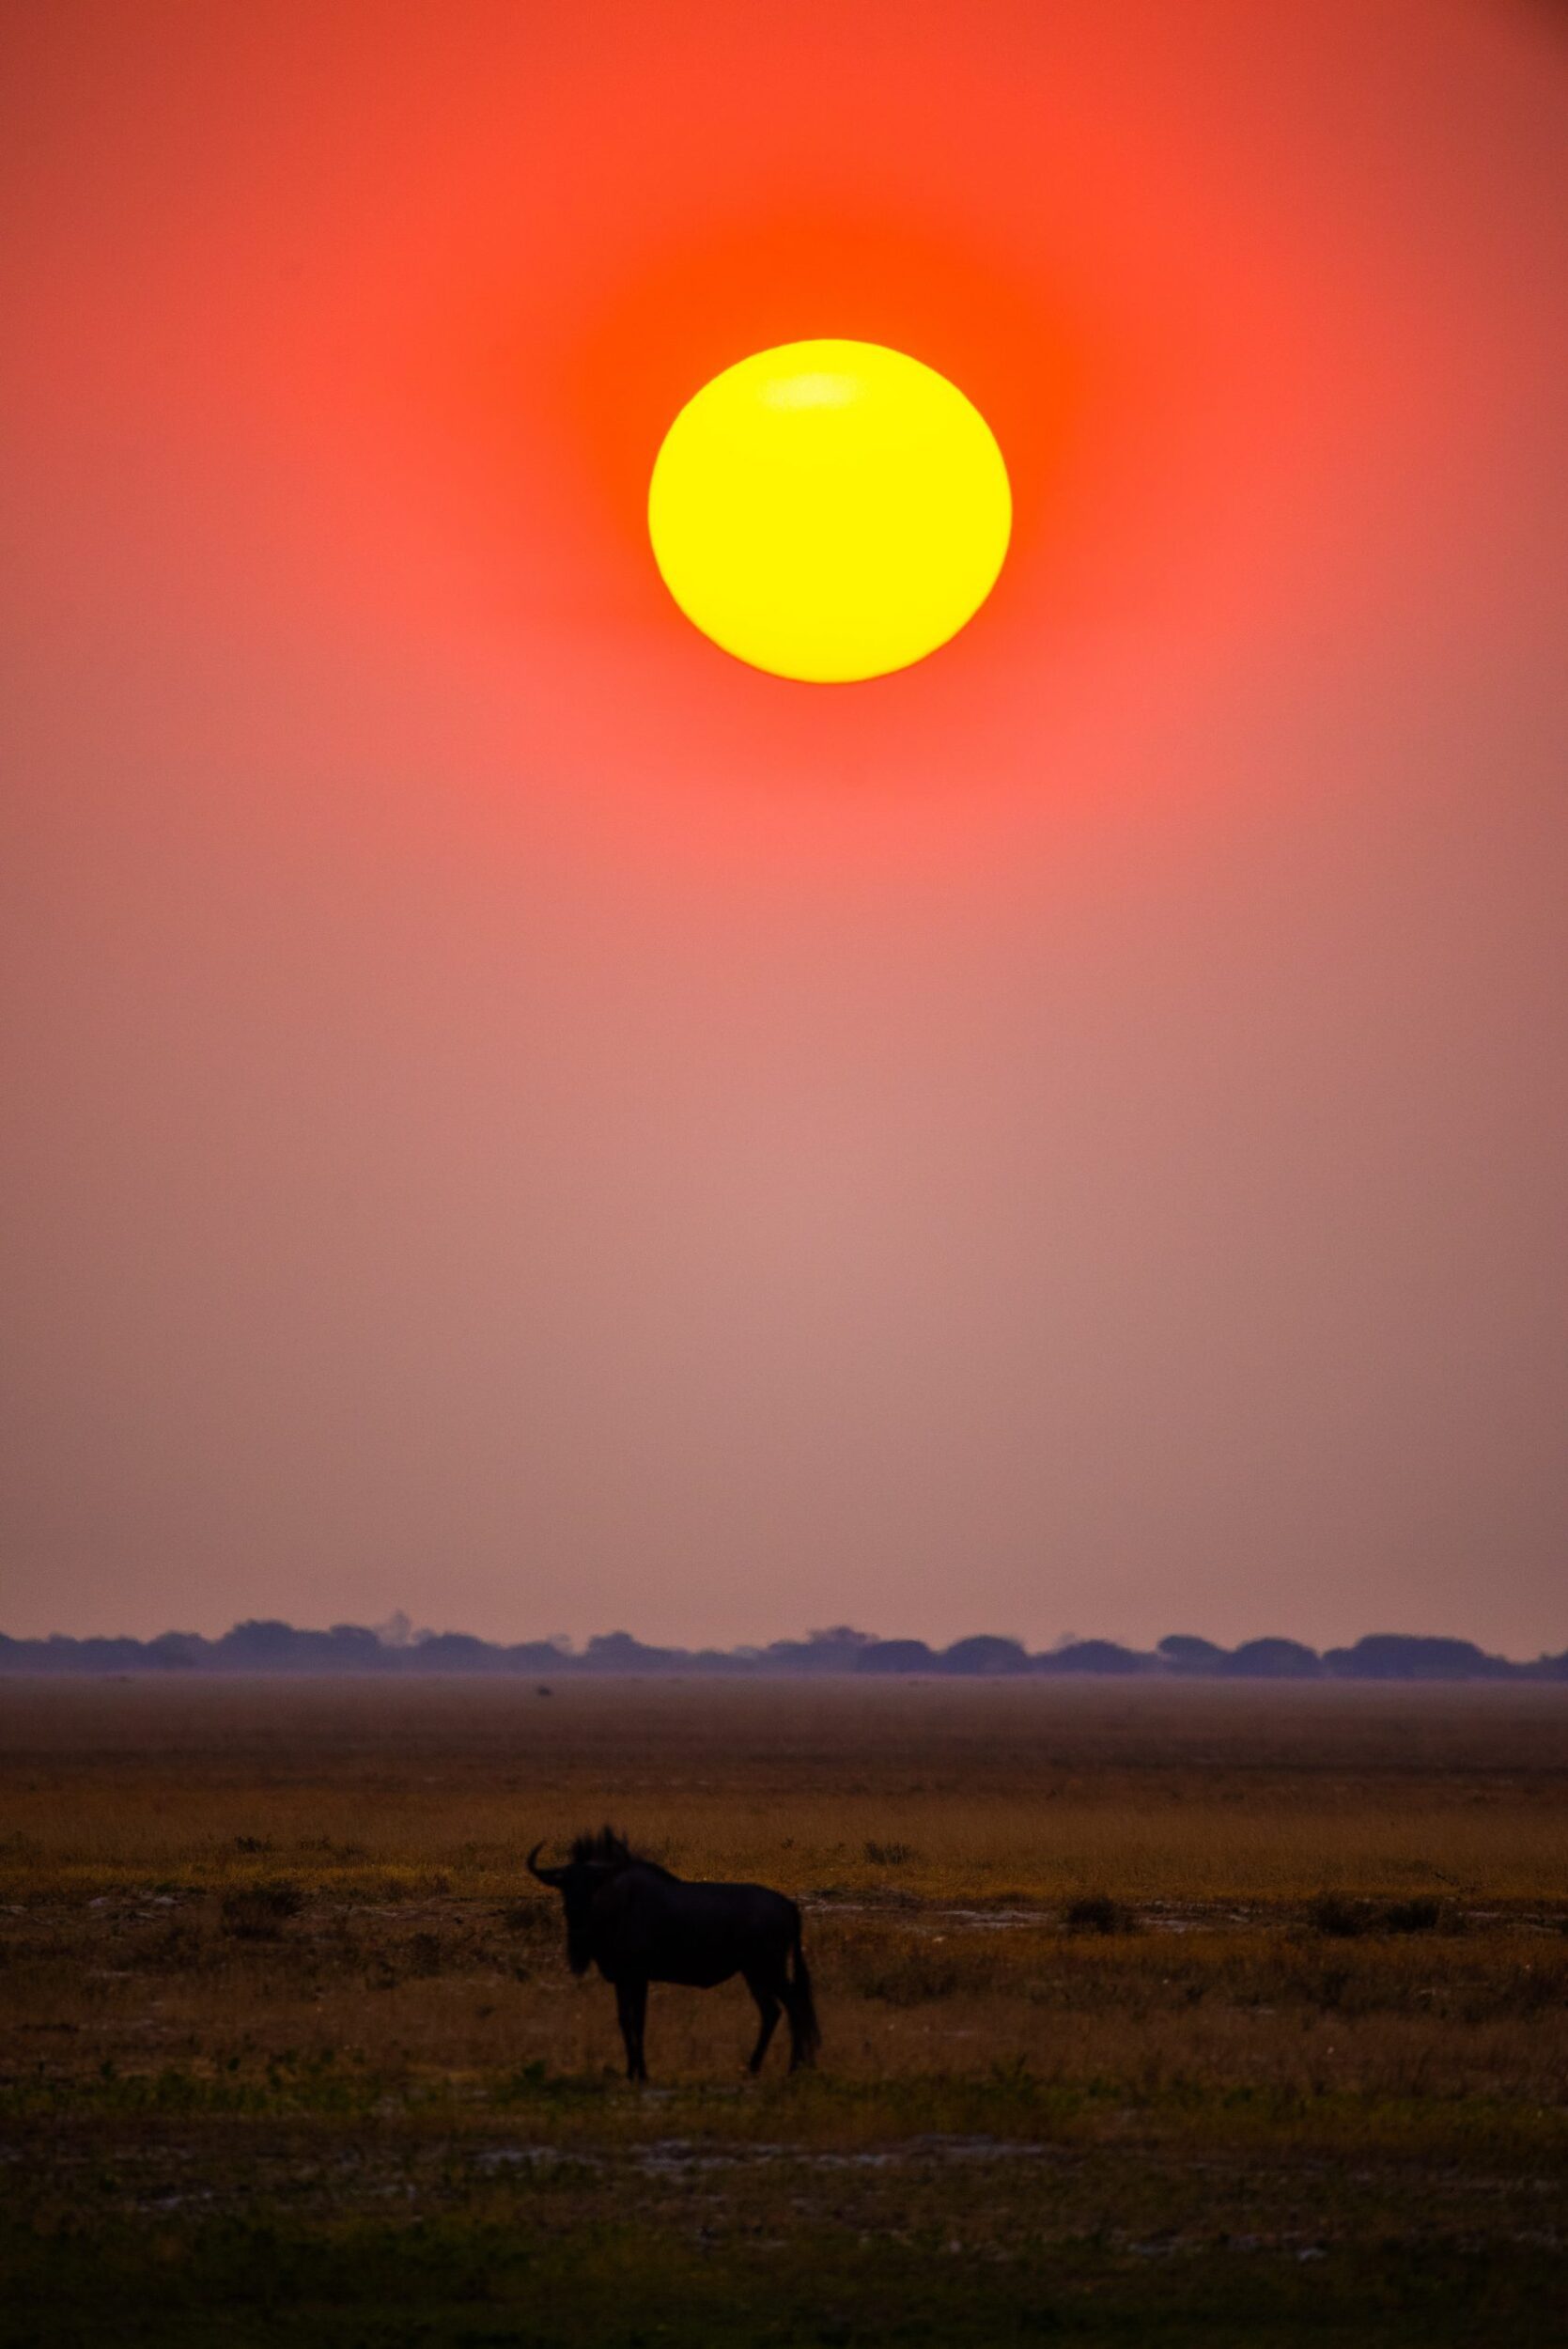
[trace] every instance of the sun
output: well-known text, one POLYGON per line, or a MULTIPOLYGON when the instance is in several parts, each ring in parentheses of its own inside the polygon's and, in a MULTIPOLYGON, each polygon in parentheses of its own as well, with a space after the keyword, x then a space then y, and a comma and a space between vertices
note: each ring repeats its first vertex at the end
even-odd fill
POLYGON ((780 346, 744 359, 710 380, 674 418, 658 454, 649 488, 648 519, 655 561, 677 605, 704 634, 740 661, 779 677, 812 682, 857 681, 906 668, 947 643, 985 603, 1008 550, 1013 507, 1006 466, 988 424, 963 393, 934 368, 880 344, 817 339, 780 346))

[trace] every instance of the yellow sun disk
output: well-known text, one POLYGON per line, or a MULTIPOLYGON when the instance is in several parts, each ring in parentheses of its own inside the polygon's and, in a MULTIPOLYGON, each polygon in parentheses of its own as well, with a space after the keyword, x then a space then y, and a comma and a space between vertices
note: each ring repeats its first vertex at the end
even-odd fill
POLYGON ((994 436, 975 407, 942 375, 898 351, 861 341, 825 340, 785 345, 747 358, 711 380, 676 415, 657 456, 649 490, 649 529, 657 565, 676 603, 701 631, 741 661, 778 676, 818 683, 858 680, 907 667, 949 640, 985 602, 1004 560, 1012 522, 1008 473, 994 436))

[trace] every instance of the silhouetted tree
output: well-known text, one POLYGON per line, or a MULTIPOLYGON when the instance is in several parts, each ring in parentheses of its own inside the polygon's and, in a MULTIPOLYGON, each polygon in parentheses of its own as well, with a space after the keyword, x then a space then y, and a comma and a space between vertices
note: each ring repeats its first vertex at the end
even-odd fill
POLYGON ((855 1669, 858 1672, 878 1674, 900 1674, 928 1672, 936 1668, 936 1658, 927 1643, 917 1640, 874 1641, 856 1651, 855 1669))
POLYGON ((1323 1676, 1323 1662, 1315 1651, 1299 1642, 1281 1638, 1262 1638, 1239 1644, 1226 1659, 1222 1669, 1226 1676, 1255 1678, 1314 1678, 1323 1676))
POLYGON ((1472 1642, 1450 1638, 1386 1634, 1366 1636, 1351 1647, 1329 1650, 1325 1659, 1327 1670, 1337 1677, 1403 1680, 1455 1681, 1514 1677, 1516 1668, 1502 1658, 1486 1654, 1472 1642))
POLYGON ((804 1641, 784 1641, 773 1642, 763 1653, 764 1669, 774 1671, 812 1672, 853 1672, 860 1651, 876 1643, 875 1636, 846 1625, 811 1630, 804 1641))
POLYGON ((685 1651, 644 1645, 625 1630, 594 1636, 587 1641, 583 1661, 587 1670, 605 1672, 644 1672, 684 1668, 690 1660, 685 1651))
POLYGON ((1077 1641, 1031 1658, 1031 1671, 1044 1674, 1094 1673, 1128 1676, 1155 1669, 1155 1658, 1109 1641, 1089 1640, 1077 1641))
POLYGON ((472 1635, 445 1631, 421 1640, 405 1652, 405 1667, 419 1672, 474 1672, 505 1670, 507 1661, 503 1650, 472 1635))
POLYGON ((264 1671, 298 1668, 303 1659, 301 1644, 308 1638, 288 1624, 275 1619, 250 1619, 235 1626, 215 1643, 215 1659, 221 1668, 264 1671))
POLYGON ((1196 1675, 1215 1674, 1221 1671, 1228 1653, 1224 1648, 1205 1639, 1189 1635, 1171 1635, 1159 1641, 1157 1653, 1162 1657, 1172 1672, 1196 1675))
POLYGON ((1029 1659, 1022 1643, 1016 1640, 993 1635, 975 1635, 956 1641, 944 1652, 939 1659, 942 1671, 960 1674, 992 1675, 1027 1672, 1029 1659))

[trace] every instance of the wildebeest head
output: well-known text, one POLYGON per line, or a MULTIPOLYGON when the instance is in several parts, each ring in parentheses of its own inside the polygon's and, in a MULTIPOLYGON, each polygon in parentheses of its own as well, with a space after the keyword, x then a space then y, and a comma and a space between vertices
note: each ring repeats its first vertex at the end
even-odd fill
POLYGON ((543 1843, 536 1843, 525 1863, 534 1878, 561 1893, 566 1915, 568 1963, 574 1974, 585 1974, 594 1957, 592 1913, 594 1901, 606 1883, 632 1861, 633 1856, 625 1837, 607 1826, 595 1834, 580 1834, 573 1842, 567 1865, 544 1869, 536 1863, 543 1843))

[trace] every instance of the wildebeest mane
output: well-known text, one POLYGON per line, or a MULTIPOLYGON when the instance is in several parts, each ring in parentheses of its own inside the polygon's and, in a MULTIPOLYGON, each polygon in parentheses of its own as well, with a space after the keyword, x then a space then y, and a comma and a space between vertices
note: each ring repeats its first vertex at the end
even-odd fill
POLYGON ((631 1861, 641 1858, 616 1828, 600 1828, 592 1835, 574 1835, 573 1840, 573 1866, 592 1865, 596 1868, 629 1868, 631 1861))

